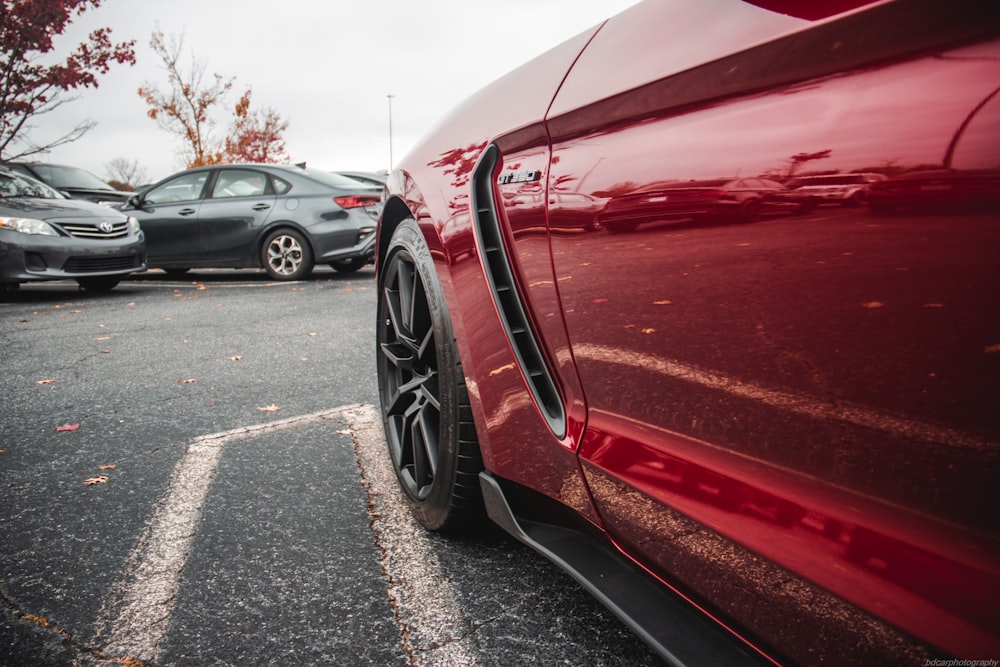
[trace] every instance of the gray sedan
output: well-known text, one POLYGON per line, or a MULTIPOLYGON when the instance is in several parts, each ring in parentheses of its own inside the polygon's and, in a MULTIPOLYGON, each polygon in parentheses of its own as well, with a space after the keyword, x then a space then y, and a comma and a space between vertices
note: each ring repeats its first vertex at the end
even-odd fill
POLYGON ((316 263, 324 263, 341 272, 354 272, 372 260, 380 190, 328 172, 292 166, 244 164, 194 168, 175 174, 128 200, 123 209, 138 218, 146 235, 149 266, 179 273, 192 268, 262 268, 275 280, 297 280, 309 275, 316 263))
POLYGON ((75 279, 83 289, 94 291, 110 290, 125 276, 132 272, 145 270, 143 235, 136 220, 109 207, 68 198, 41 182, 27 176, 0 167, 0 292, 27 282, 69 279, 75 279))

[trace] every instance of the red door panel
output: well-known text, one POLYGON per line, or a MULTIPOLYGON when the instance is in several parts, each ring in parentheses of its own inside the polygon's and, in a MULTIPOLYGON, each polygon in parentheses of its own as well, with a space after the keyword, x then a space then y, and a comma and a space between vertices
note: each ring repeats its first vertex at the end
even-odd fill
MULTIPOLYGON (((801 662, 796 647, 824 645, 833 652, 840 642, 897 630, 870 620, 867 611, 945 651, 975 658, 998 653, 1000 555, 994 486, 1000 458, 1000 306, 1000 245, 994 170, 1000 169, 1000 115, 988 101, 997 88, 1000 44, 995 41, 846 75, 842 74, 651 117, 648 99, 635 101, 643 116, 629 120, 630 96, 620 95, 620 119, 593 135, 579 135, 586 109, 573 109, 570 121, 554 118, 550 198, 566 193, 600 202, 591 220, 554 201, 549 213, 553 262, 570 341, 588 406, 588 430, 581 452, 591 490, 609 530, 630 551, 801 662), (897 213, 879 216, 866 206, 779 207, 750 221, 719 213, 730 193, 720 186, 709 205, 670 208, 673 198, 691 197, 690 182, 761 178, 783 182, 796 174, 882 172, 896 189, 870 192, 897 213), (973 181, 985 192, 975 207, 953 208, 941 193, 973 181), (933 168, 948 180, 901 179, 933 168), (632 223, 614 228, 601 222, 609 211, 632 223), (830 636, 808 638, 821 625, 832 628, 830 636)), ((585 66, 572 72, 564 90, 591 75, 585 66)), ((796 193, 771 193, 795 205, 796 193)))

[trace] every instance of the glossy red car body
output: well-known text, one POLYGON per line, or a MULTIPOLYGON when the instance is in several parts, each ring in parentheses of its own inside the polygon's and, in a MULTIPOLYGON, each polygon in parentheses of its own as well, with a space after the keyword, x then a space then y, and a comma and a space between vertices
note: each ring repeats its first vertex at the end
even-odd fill
MULTIPOLYGON (((1000 11, 992 2, 886 2, 813 22, 734 0, 711 2, 644 2, 518 69, 469 100, 418 146, 388 180, 378 247, 380 272, 396 226, 415 218, 430 253, 453 326, 486 473, 507 496, 516 517, 527 517, 548 498, 583 521, 583 528, 723 628, 753 658, 800 664, 921 664, 935 658, 1000 659, 1000 466, 1000 220, 995 212, 938 201, 932 211, 893 202, 894 216, 876 215, 867 208, 828 208, 747 222, 667 218, 658 222, 636 209, 637 230, 614 235, 597 223, 609 202, 661 183, 740 177, 782 180, 811 173, 875 172, 896 175, 927 169, 988 170, 1000 169, 1000 11), (510 325, 511 292, 527 320, 526 332, 510 325), (557 194, 582 194, 564 211, 557 194), (497 287, 507 266, 514 288, 497 287)), ((667 659, 684 660, 653 640, 667 659)))

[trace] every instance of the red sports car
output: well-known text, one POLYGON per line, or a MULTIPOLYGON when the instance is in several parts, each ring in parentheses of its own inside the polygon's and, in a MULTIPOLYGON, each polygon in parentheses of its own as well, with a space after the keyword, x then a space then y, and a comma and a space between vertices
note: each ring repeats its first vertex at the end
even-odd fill
POLYGON ((656 185, 737 177, 785 182, 803 173, 879 173, 888 177, 920 169, 988 170, 1000 168, 1000 4, 978 0, 823 1, 648 0, 561 45, 475 94, 412 151, 387 181, 377 243, 379 385, 388 447, 403 491, 420 521, 434 531, 458 531, 488 517, 571 573, 671 663, 680 664, 937 664, 936 659, 1000 660, 1000 223, 995 212, 959 207, 878 217, 865 207, 816 209, 806 214, 704 224, 644 224, 671 203, 640 195, 656 185), (616 235, 600 223, 616 200, 633 202, 614 213, 635 231, 616 235))

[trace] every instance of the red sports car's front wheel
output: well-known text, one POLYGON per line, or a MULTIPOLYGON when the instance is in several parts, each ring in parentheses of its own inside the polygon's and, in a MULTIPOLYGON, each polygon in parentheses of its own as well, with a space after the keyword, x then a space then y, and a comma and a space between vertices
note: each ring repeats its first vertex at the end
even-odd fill
POLYGON ((406 220, 394 231, 380 275, 377 314, 377 365, 381 409, 389 451, 398 480, 417 519, 429 529, 442 531, 459 529, 481 515, 482 503, 478 480, 482 464, 461 365, 450 320, 429 250, 415 221, 406 220))

